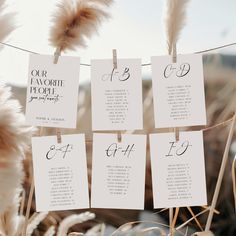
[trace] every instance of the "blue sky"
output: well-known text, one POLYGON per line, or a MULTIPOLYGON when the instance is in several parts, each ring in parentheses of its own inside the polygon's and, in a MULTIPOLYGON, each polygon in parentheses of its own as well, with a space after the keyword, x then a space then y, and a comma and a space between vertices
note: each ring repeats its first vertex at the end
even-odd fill
MULTIPOLYGON (((103 23, 99 30, 99 35, 94 36, 88 43, 87 49, 78 48, 77 52, 68 52, 67 55, 73 55, 80 56, 83 63, 90 63, 91 58, 107 58, 111 57, 113 47, 118 50, 118 57, 125 58, 142 58, 143 63, 150 62, 150 56, 166 54, 166 50, 165 31, 163 23, 163 12, 164 0, 116 0, 114 4, 109 10, 112 16, 110 20, 103 23)), ((181 35, 178 45, 178 53, 188 53, 217 46, 223 44, 236 42, 235 14, 236 4, 236 0, 191 0, 188 9, 186 26, 181 35)), ((44 54, 52 54, 55 50, 48 44, 48 34, 50 27, 50 15, 55 11, 57 0, 25 0, 21 1, 13 0, 8 0, 9 6, 7 11, 13 11, 18 13, 16 19, 18 27, 8 40, 9 43, 44 54)), ((23 85, 27 83, 28 53, 22 52, 9 48, 4 48, 0 53, 0 61, 1 65, 0 77, 2 81, 23 85)), ((90 68, 81 68, 81 81, 87 81, 90 75, 90 68)), ((226 53, 236 53, 236 46, 220 51, 226 53)))

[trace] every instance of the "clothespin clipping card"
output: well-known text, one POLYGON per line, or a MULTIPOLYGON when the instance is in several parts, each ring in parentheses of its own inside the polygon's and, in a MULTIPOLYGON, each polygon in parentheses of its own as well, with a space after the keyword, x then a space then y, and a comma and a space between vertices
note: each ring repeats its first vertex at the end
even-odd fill
MULTIPOLYGON (((113 68, 116 69, 117 69, 117 50, 115 49, 112 50, 113 56, 113 68)), ((120 130, 117 135, 117 139, 119 143, 122 141, 122 136, 120 130)))
POLYGON ((120 131, 119 131, 117 135, 117 139, 118 143, 121 143, 122 141, 122 135, 120 131))
POLYGON ((176 44, 177 43, 173 44, 172 53, 172 62, 175 63, 177 62, 177 51, 176 44))
POLYGON ((113 65, 114 69, 117 69, 117 50, 115 49, 113 49, 113 65))
POLYGON ((61 131, 59 128, 56 128, 57 142, 57 143, 61 143, 62 142, 61 131))
MULTIPOLYGON (((176 63, 177 61, 177 52, 176 43, 174 43, 172 49, 172 63, 176 63)), ((174 130, 175 136, 175 140, 178 141, 179 141, 179 128, 175 127, 174 130)))
MULTIPOLYGON (((53 63, 56 64, 58 63, 58 60, 61 54, 61 49, 58 47, 55 52, 54 55, 54 59, 53 63)), ((58 128, 56 128, 57 142, 57 143, 61 143, 62 141, 61 134, 61 130, 58 128)))
POLYGON ((55 52, 54 55, 54 64, 57 64, 58 62, 58 60, 61 54, 61 48, 58 47, 55 52))

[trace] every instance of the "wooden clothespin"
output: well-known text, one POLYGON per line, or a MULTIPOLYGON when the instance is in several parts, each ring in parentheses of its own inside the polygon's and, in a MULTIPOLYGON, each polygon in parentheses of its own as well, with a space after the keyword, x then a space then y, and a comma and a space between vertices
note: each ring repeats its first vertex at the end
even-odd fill
POLYGON ((113 68, 116 69, 117 69, 117 50, 115 49, 112 50, 113 54, 113 68))
POLYGON ((56 129, 57 143, 61 143, 62 142, 61 131, 59 128, 56 128, 56 129))
MULTIPOLYGON (((174 43, 172 49, 172 63, 176 63, 177 61, 177 52, 176 43, 174 43)), ((175 136, 175 140, 178 141, 179 141, 179 128, 175 127, 174 130, 175 136)))
MULTIPOLYGON (((53 63, 56 64, 58 63, 58 60, 61 54, 61 49, 62 48, 58 47, 55 52, 54 55, 54 59, 53 63)), ((56 128, 57 143, 61 143, 62 141, 61 134, 61 130, 58 128, 56 128)))
POLYGON ((122 141, 122 135, 120 131, 119 131, 117 135, 117 139, 118 143, 121 143, 122 141))
POLYGON ((176 43, 173 44, 172 53, 172 63, 176 63, 177 61, 177 52, 176 43))
POLYGON ((175 137, 176 142, 179 141, 179 128, 175 127, 174 129, 175 137))
MULTIPOLYGON (((117 50, 115 49, 112 50, 113 58, 113 68, 116 69, 117 69, 117 50)), ((120 143, 122 140, 122 136, 120 130, 117 135, 118 142, 120 143)))
POLYGON ((58 63, 58 60, 61 54, 61 48, 58 47, 55 52, 54 55, 54 59, 53 63, 56 64, 58 63))

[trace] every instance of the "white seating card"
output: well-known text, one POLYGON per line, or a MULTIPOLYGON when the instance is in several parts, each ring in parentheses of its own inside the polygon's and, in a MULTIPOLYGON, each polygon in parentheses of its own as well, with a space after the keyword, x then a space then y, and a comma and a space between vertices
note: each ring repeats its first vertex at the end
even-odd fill
POLYGON ((186 207, 187 206, 198 206, 207 204, 206 191, 205 169, 203 143, 203 135, 201 131, 197 131, 193 132, 180 132, 180 140, 176 143, 174 133, 166 133, 150 134, 150 141, 151 159, 152 171, 153 195, 154 203, 154 208, 186 207))
POLYGON ((177 127, 201 125, 206 125, 206 113, 205 104, 204 83, 203 74, 202 55, 177 55, 177 63, 172 63, 172 56, 164 56, 152 57, 152 70, 153 92, 154 104, 155 126, 156 128, 177 127))
POLYGON ((113 60, 92 60, 91 79, 92 107, 92 130, 124 130, 143 129, 142 88, 141 59, 118 59, 118 69, 113 69, 113 60))
POLYGON ((145 174, 146 156, 146 135, 122 135, 122 142, 117 142, 117 134, 94 134, 93 139, 93 150, 92 173, 91 205, 92 208, 102 208, 125 209, 143 209, 144 207, 145 174))
POLYGON ((85 138, 83 134, 75 135, 62 135, 62 143, 58 144, 56 136, 40 137, 32 137, 32 144, 33 160, 36 202, 36 211, 48 211, 65 210, 87 208, 89 207, 88 182, 87 175, 87 168, 85 144, 85 138))
POLYGON ((72 57, 64 56, 60 57, 57 64, 53 64, 54 57, 47 55, 37 55, 31 54, 29 61, 28 88, 27 86, 26 116, 26 123, 31 125, 49 127, 76 128, 78 93, 79 81, 80 59, 76 57, 72 57))

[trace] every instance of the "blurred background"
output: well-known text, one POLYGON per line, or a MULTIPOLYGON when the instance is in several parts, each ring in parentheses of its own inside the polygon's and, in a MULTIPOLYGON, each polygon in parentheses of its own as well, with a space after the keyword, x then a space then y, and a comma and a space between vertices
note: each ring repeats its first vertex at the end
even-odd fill
MULTIPOLYGON (((99 34, 87 42, 87 49, 80 48, 75 52, 68 52, 67 55, 73 55, 81 57, 81 63, 89 63, 92 58, 111 58, 113 48, 117 48, 118 58, 142 58, 142 63, 150 63, 150 56, 167 54, 163 16, 164 0, 148 0, 144 1, 130 0, 116 0, 110 10, 112 18, 100 27, 99 34)), ((189 5, 186 24, 178 44, 178 53, 190 53, 231 43, 236 42, 235 12, 236 6, 236 0, 192 0, 189 5)), ((236 45, 222 49, 203 54, 208 125, 214 125, 230 118, 236 109, 236 45)), ((8 0, 9 6, 7 10, 17 12, 16 18, 17 28, 6 42, 41 54, 53 54, 55 49, 48 44, 48 35, 51 23, 51 16, 55 9, 58 0, 26 0, 22 1, 8 0)), ((85 231, 94 225, 105 222, 106 226, 105 235, 109 235, 116 228, 122 224, 139 219, 159 222, 168 223, 168 212, 163 212, 159 214, 152 214, 158 211, 153 210, 149 150, 148 149, 145 203, 145 211, 112 210, 92 209, 97 215, 96 221, 76 226, 71 231, 85 231)), ((12 88, 13 96, 19 100, 24 110, 25 103, 29 53, 8 47, 3 47, 0 54, 0 81, 9 84, 12 88)), ((220 214, 214 216, 213 232, 217 235, 236 235, 236 220, 230 171, 234 155, 236 151, 236 142, 235 137, 231 146, 229 160, 217 208, 220 214)), ((204 133, 208 201, 210 205, 229 129, 225 126, 204 133)), ((90 67, 81 66, 77 130, 64 129, 62 133, 73 133, 84 132, 90 140, 92 136, 91 127, 90 71, 90 67)), ((143 72, 144 124, 144 133, 157 132, 154 128, 151 82, 151 66, 144 66, 143 72)), ((34 235, 41 235, 49 225, 53 224, 57 225, 64 217, 73 213, 73 211, 51 212, 49 217, 43 222, 34 235)), ((25 185, 26 193, 28 193, 31 159, 30 152, 25 161, 26 178, 25 185)), ((192 216, 187 209, 181 208, 178 223, 179 225, 192 216)), ((89 172, 89 177, 91 172, 91 144, 87 143, 87 149, 89 172)), ((55 134, 55 129, 44 129, 44 135, 55 134)), ((198 218, 204 228, 207 213, 198 218)), ((194 222, 190 226, 189 232, 196 230, 200 230, 194 222)), ((202 208, 192 208, 196 215, 202 208)), ((136 235, 135 228, 132 233, 123 235, 136 235)), ((34 212, 35 206, 33 201, 31 212, 34 212)))

